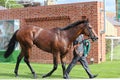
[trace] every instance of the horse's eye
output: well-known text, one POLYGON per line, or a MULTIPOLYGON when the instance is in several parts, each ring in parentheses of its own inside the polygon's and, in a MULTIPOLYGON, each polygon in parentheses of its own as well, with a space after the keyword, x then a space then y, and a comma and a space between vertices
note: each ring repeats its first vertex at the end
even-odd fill
POLYGON ((89 29, 92 29, 90 26, 89 29))

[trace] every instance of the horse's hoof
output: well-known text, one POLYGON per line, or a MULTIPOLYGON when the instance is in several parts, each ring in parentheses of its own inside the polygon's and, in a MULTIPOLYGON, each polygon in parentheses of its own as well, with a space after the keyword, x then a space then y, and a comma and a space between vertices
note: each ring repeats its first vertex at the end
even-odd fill
POLYGON ((15 77, 18 77, 18 75, 17 71, 14 71, 15 75, 15 77))
POLYGON ((69 79, 69 78, 68 74, 66 74, 62 77, 65 79, 69 79))
POLYGON ((50 76, 50 74, 46 74, 42 76, 42 78, 46 78, 46 77, 50 76))
POLYGON ((62 77, 65 79, 70 79, 67 77, 62 77))
POLYGON ((34 79, 38 78, 37 77, 36 74, 33 75, 34 79))
POLYGON ((92 79, 97 77, 98 75, 99 74, 91 76, 88 78, 92 79))
POLYGON ((18 74, 16 74, 15 77, 18 77, 18 74))
POLYGON ((42 78, 48 77, 47 76, 47 75, 43 75, 42 78))

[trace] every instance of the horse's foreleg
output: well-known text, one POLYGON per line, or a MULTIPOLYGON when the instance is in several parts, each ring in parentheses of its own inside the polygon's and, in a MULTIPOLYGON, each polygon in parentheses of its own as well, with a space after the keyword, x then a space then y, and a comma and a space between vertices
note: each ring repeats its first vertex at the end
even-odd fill
POLYGON ((18 72, 19 64, 21 60, 23 57, 24 56, 20 54, 17 59, 17 61, 16 66, 14 71, 16 78, 18 76, 18 72))
POLYGON ((63 75, 65 74, 66 66, 66 62, 65 64, 66 59, 67 58, 61 55, 60 58, 62 66, 63 71, 63 75))
POLYGON ((48 73, 42 76, 42 78, 44 78, 52 75, 53 72, 57 69, 58 63, 58 54, 54 53, 56 54, 53 54, 53 61, 54 65, 52 70, 48 73))

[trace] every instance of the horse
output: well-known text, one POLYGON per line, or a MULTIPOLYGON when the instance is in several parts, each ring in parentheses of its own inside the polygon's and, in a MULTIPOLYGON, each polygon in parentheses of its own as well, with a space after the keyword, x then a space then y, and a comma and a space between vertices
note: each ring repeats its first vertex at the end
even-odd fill
POLYGON ((91 25, 90 25, 88 20, 79 20, 72 23, 67 25, 67 26, 61 28, 57 27, 49 29, 45 29, 40 27, 31 25, 27 25, 19 29, 15 32, 10 40, 10 41, 7 47, 8 47, 4 55, 5 58, 9 57, 11 55, 15 48, 17 43, 19 43, 21 48, 21 51, 18 57, 17 56, 17 60, 14 72, 16 77, 18 76, 18 70, 21 59, 24 57, 24 61, 27 65, 31 71, 32 75, 33 74, 34 79, 35 78, 37 77, 35 72, 31 66, 30 63, 29 59, 33 44, 34 45, 35 45, 42 50, 43 50, 52 54, 53 56, 53 69, 49 72, 46 74, 42 76, 44 78, 52 75, 53 72, 57 69, 58 65, 58 56, 59 54, 61 63, 62 67, 63 73, 64 76, 65 68, 65 57, 69 50, 70 50, 72 42, 81 34, 83 34, 93 41, 93 42, 97 40, 98 38, 94 30, 93 30, 91 25))

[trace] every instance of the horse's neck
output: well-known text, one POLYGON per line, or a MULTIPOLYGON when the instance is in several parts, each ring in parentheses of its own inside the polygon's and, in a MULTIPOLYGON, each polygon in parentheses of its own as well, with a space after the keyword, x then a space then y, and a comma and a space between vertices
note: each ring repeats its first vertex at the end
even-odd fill
POLYGON ((70 28, 72 29, 67 30, 67 35, 70 37, 68 37, 70 41, 74 42, 73 41, 82 33, 82 26, 80 25, 79 25, 74 28, 70 28))
POLYGON ((60 34, 60 28, 56 27, 54 28, 52 28, 51 31, 56 33, 59 34, 60 34))

